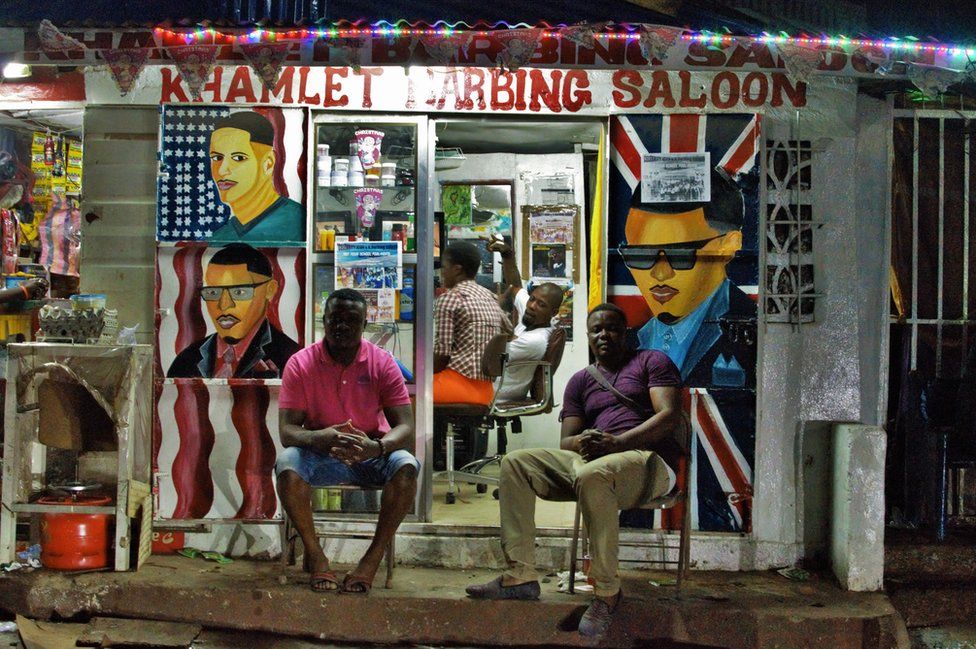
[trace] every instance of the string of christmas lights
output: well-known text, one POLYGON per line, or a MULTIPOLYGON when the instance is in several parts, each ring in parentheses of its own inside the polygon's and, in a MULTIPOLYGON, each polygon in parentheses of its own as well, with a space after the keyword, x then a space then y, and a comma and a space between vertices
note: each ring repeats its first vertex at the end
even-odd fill
MULTIPOLYGON (((434 25, 425 27, 403 26, 405 20, 394 23, 383 21, 372 26, 337 26, 279 30, 258 28, 247 32, 233 33, 222 32, 210 27, 202 27, 192 30, 173 30, 157 27, 154 31, 166 40, 181 39, 188 44, 197 43, 227 44, 314 40, 357 37, 392 38, 415 36, 435 36, 450 37, 457 35, 487 36, 494 31, 514 29, 542 29, 541 38, 559 38, 565 35, 562 29, 571 30, 578 27, 558 27, 552 26, 532 27, 524 23, 496 23, 492 29, 473 28, 465 23, 450 24, 440 21, 434 25), (504 25, 501 30, 495 28, 504 25)), ((776 35, 766 33, 756 36, 741 36, 688 31, 679 36, 683 40, 712 45, 728 45, 734 43, 757 43, 780 45, 785 44, 802 46, 851 47, 881 49, 909 53, 932 52, 953 57, 976 58, 976 47, 934 43, 924 43, 912 38, 867 39, 842 36, 792 36, 784 34, 776 35)), ((593 32, 592 37, 610 40, 639 40, 642 35, 640 31, 593 32)))

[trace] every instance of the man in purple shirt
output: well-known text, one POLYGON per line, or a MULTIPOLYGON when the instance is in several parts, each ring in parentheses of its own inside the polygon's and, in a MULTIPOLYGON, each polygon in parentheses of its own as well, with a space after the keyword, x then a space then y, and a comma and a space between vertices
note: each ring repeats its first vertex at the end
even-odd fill
POLYGON ((627 344, 626 318, 621 308, 604 303, 591 310, 587 320, 588 344, 596 360, 595 369, 617 390, 632 402, 629 406, 584 369, 574 375, 565 389, 560 449, 524 449, 507 454, 502 461, 500 479, 501 542, 509 567, 503 575, 486 584, 468 587, 467 593, 475 599, 538 599, 540 590, 534 563, 536 497, 556 501, 579 501, 584 522, 589 535, 594 598, 579 623, 578 632, 585 637, 603 637, 622 596, 618 571, 618 510, 631 508, 673 490, 681 447, 675 432, 684 428, 679 396, 680 372, 662 351, 633 351, 627 344))

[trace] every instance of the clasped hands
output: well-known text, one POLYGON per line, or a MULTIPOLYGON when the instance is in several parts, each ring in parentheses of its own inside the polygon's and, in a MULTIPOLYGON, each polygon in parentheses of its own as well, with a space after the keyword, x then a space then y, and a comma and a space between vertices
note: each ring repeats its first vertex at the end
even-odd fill
POLYGON ((619 442, 618 437, 595 429, 587 429, 580 433, 577 437, 579 453, 586 461, 591 461, 603 456, 611 454, 619 451, 619 442))
POLYGON ((350 420, 345 421, 347 422, 324 429, 324 442, 330 455, 347 465, 352 465, 370 459, 378 457, 381 453, 381 448, 377 441, 371 438, 363 431, 353 425, 350 420))

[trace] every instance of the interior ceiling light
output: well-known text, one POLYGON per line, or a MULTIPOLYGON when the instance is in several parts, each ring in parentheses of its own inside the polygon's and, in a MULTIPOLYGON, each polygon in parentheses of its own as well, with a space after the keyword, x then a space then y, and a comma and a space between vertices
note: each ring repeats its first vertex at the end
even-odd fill
POLYGON ((3 68, 2 75, 4 79, 17 79, 29 77, 31 76, 31 66, 19 63, 9 62, 3 68))

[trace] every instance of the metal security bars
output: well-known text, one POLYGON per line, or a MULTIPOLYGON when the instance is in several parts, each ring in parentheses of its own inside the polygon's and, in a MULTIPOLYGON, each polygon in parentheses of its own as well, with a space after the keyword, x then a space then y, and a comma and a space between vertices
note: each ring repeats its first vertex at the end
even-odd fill
POLYGON ((970 341, 974 333, 976 306, 970 288, 976 268, 970 243, 973 159, 973 140, 976 112, 929 110, 912 111, 896 110, 893 131, 892 258, 891 263, 892 325, 907 327, 909 369, 929 378, 959 379, 964 376, 970 341))
POLYGON ((813 203, 811 194, 813 151, 810 140, 767 140, 765 172, 766 186, 766 266, 765 317, 767 322, 798 324, 814 321, 814 302, 817 295, 815 291, 813 253, 813 228, 820 224, 813 218, 813 203))

